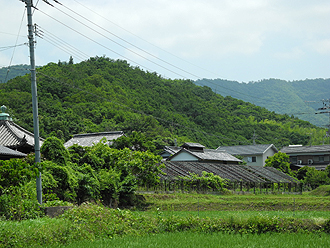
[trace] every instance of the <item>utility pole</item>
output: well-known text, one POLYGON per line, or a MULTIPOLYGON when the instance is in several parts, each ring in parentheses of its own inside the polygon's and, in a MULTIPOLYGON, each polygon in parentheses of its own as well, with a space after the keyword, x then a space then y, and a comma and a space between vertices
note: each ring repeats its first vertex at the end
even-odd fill
POLYGON ((255 131, 254 129, 253 138, 252 136, 253 141, 253 145, 256 145, 256 142, 257 136, 255 132, 255 131))
POLYGON ((318 108, 318 110, 321 112, 317 112, 314 114, 329 114, 329 124, 327 125, 328 127, 328 132, 327 130, 326 135, 325 137, 329 138, 330 136, 330 99, 325 99, 327 100, 322 100, 323 104, 323 107, 322 108, 318 108))
MULTIPOLYGON (((35 147, 35 161, 37 168, 39 167, 40 159, 39 125, 38 114, 38 106, 37 93, 36 76, 34 47, 35 47, 33 28, 32 17, 32 9, 33 5, 32 0, 20 0, 26 4, 27 12, 28 29, 29 49, 30 53, 31 77, 32 102, 33 112, 34 137, 35 147)), ((41 172, 39 171, 39 175, 37 175, 36 180, 37 199, 40 205, 42 202, 42 191, 41 172)))

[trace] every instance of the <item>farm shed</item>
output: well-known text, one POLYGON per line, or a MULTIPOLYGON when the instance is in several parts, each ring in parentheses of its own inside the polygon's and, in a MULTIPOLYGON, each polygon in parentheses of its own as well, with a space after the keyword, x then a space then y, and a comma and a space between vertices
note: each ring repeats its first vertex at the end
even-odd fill
POLYGON ((234 190, 239 186, 242 192, 242 187, 248 188, 255 187, 274 190, 274 183, 281 185, 290 191, 294 185, 295 189, 300 182, 284 173, 272 167, 251 166, 243 165, 233 165, 214 163, 186 162, 179 162, 165 161, 165 168, 162 169, 165 174, 160 176, 161 177, 161 181, 171 183, 176 181, 180 181, 180 177, 189 177, 191 172, 201 176, 202 176, 203 171, 217 175, 227 180, 234 190))

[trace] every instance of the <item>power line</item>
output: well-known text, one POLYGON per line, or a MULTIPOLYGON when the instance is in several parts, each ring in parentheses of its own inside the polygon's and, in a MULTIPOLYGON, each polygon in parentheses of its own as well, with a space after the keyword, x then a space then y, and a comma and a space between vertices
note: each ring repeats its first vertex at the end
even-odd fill
MULTIPOLYGON (((186 78, 186 77, 166 67, 147 58, 147 57, 140 54, 136 52, 131 49, 126 47, 110 38, 98 31, 85 24, 82 22, 61 10, 56 7, 53 6, 54 8, 68 16, 82 25, 86 27, 94 32, 107 39, 121 47, 134 54, 144 59, 145 60, 150 62, 168 71, 181 77, 186 78)), ((115 53, 117 54, 123 57, 125 56, 118 54, 116 51, 115 53)), ((131 59, 125 58, 128 60, 132 61, 131 59)), ((45 14, 45 13, 41 11, 41 12, 45 14)), ((196 77, 198 78, 197 75, 196 77)), ((54 17, 53 19, 55 19, 54 17)), ((113 50, 112 52, 114 52, 113 50)), ((176 68, 178 68, 177 66, 176 68)))
POLYGON ((154 47, 176 58, 186 63, 203 70, 211 73, 215 75, 220 76, 220 75, 206 69, 190 62, 181 58, 178 56, 156 45, 143 38, 128 30, 124 28, 112 21, 94 11, 93 9, 89 8, 76 0, 73 0, 77 3, 85 8, 91 12, 92 12, 105 20, 121 29, 130 34, 145 42, 154 47))
POLYGON ((53 45, 59 49, 67 53, 76 57, 82 61, 89 57, 89 56, 75 48, 70 45, 64 41, 60 39, 55 36, 49 35, 49 34, 44 32, 44 30, 40 29, 39 26, 36 26, 35 33, 35 35, 41 39, 42 39, 53 45))
POLYGON ((147 69, 149 71, 153 71, 145 66, 144 66, 139 63, 132 60, 124 56, 117 52, 102 44, 101 43, 94 40, 88 36, 74 29, 68 25, 60 21, 44 12, 39 9, 37 10, 42 13, 52 19, 66 27, 71 30, 75 32, 89 40, 100 46, 125 59, 132 62, 137 65, 142 67, 143 68, 147 69))
POLYGON ((28 45, 28 43, 23 43, 21 44, 15 45, 3 47, 0 47, 0 52, 3 51, 13 48, 20 47, 18 46, 28 45))
POLYGON ((10 69, 11 65, 16 49, 16 48, 18 41, 19 36, 21 29, 25 14, 26 9, 24 7, 24 10, 20 25, 19 30, 17 35, 15 44, 12 55, 10 61, 6 75, 4 82, 5 83, 6 83, 10 69))
POLYGON ((39 26, 40 25, 35 25, 37 26, 37 30, 42 32, 44 36, 50 36, 48 37, 57 41, 57 42, 62 44, 66 46, 70 49, 78 53, 83 57, 85 57, 89 58, 91 56, 71 45, 69 43, 53 34, 49 31, 44 28, 39 26))
MULTIPOLYGON (((71 9, 62 4, 60 5, 62 6, 74 13, 80 17, 96 26, 102 30, 114 36, 124 42, 128 44, 154 58, 181 71, 186 73, 197 78, 201 78, 200 77, 181 68, 158 57, 151 53, 143 49, 124 39, 106 29, 95 23, 71 9)), ((137 53, 126 47, 125 47, 111 39, 109 39, 118 45, 138 55, 137 53)), ((69 16, 72 18, 71 16, 66 13, 55 7, 56 9, 69 16)), ((145 59, 147 58, 143 57, 141 57, 145 59)), ((153 62, 151 61, 147 59, 148 61, 153 62)), ((156 65, 160 66, 157 64, 156 64, 156 65)))

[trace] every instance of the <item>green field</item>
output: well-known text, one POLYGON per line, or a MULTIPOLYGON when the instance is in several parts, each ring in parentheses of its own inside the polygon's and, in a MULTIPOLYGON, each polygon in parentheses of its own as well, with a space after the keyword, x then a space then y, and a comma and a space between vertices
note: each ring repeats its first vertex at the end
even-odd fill
POLYGON ((228 195, 188 194, 177 193, 173 194, 144 194, 145 203, 130 209, 112 209, 96 204, 83 204, 67 211, 62 215, 52 219, 45 217, 37 219, 19 221, 0 221, 0 247, 160 247, 220 247, 247 247, 330 247, 330 213, 329 209, 330 201, 330 196, 296 195, 228 195))
POLYGON ((167 248, 178 247, 182 248, 201 247, 215 248, 219 247, 228 248, 256 248, 273 247, 271 248, 314 247, 325 248, 330 247, 330 240, 329 235, 323 234, 304 234, 300 233, 288 234, 262 234, 258 235, 252 234, 246 234, 242 235, 234 234, 215 233, 209 234, 185 232, 179 233, 168 233, 147 235, 142 237, 130 236, 103 240, 91 241, 84 241, 76 242, 66 246, 45 246, 48 248, 62 247, 69 248, 92 248, 96 247, 101 248, 111 247, 122 248, 167 248))

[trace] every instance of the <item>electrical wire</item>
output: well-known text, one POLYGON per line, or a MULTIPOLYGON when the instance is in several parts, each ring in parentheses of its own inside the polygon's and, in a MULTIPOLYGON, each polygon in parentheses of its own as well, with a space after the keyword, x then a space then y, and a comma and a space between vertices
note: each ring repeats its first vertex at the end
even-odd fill
POLYGON ((4 82, 5 84, 7 81, 8 76, 10 69, 11 65, 16 49, 16 45, 17 47, 18 40, 22 25, 24 17, 25 17, 25 13, 26 9, 24 8, 23 14, 20 25, 19 30, 17 35, 15 44, 12 55, 10 61, 6 75, 4 82))
POLYGON ((90 58, 88 57, 92 57, 91 56, 82 51, 71 45, 69 43, 53 34, 45 29, 46 28, 41 27, 38 25, 36 25, 38 31, 42 32, 44 37, 47 36, 49 36, 49 38, 54 40, 58 42, 59 43, 64 44, 62 45, 69 47, 67 48, 79 54, 83 57, 90 58))
POLYGON ((86 55, 78 50, 74 48, 65 42, 55 36, 50 35, 39 28, 37 25, 35 33, 37 37, 44 40, 49 43, 61 50, 67 53, 72 56, 72 55, 82 61, 83 61, 90 56, 86 55))
MULTIPOLYGON (((131 49, 126 47, 110 38, 98 31, 94 29, 80 21, 76 18, 69 15, 56 7, 53 7, 64 14, 68 16, 82 25, 94 32, 105 38, 119 46, 136 55, 144 59, 145 60, 150 62, 160 67, 161 68, 166 70, 170 72, 183 78, 187 78, 181 74, 174 71, 166 67, 147 58, 147 57, 140 54, 136 52, 131 49)), ((117 52, 115 53, 119 55, 123 57, 125 56, 118 54, 117 52)), ((131 59, 126 58, 127 60, 132 61, 131 59)), ((42 10, 41 12, 45 14, 42 10)), ((54 17, 53 19, 55 19, 54 17)), ((78 32, 77 30, 76 32, 78 32)), ((113 50, 112 52, 114 52, 113 50)))
POLYGON ((144 66, 137 62, 133 61, 133 60, 128 58, 113 50, 97 41, 94 40, 88 36, 80 32, 66 24, 62 22, 51 16, 39 9, 38 10, 39 12, 45 15, 59 23, 71 30, 75 32, 89 40, 100 46, 125 59, 132 62, 137 65, 143 68, 144 68, 149 71, 153 71, 145 66, 144 66))
MULTIPOLYGON (((177 69, 194 77, 199 78, 201 78, 200 77, 179 67, 162 59, 147 51, 122 38, 106 29, 95 23, 71 9, 62 4, 60 5, 64 7, 67 9, 85 20, 99 28, 104 31, 112 35, 122 41, 145 53, 150 56, 160 61, 177 69)), ((137 55, 141 56, 137 53, 126 47, 117 42, 116 42, 111 39, 109 39, 118 45, 137 55)), ((63 11, 55 7, 58 10, 68 16, 72 18, 74 17, 72 17, 63 11)), ((152 62, 152 61, 142 56, 142 57, 142 58, 146 59, 150 62, 152 62)), ((159 65, 155 63, 155 64, 159 66, 159 65)))
POLYGON ((0 52, 3 51, 13 48, 25 45, 28 45, 28 43, 24 43, 20 44, 11 46, 4 47, 0 47, 0 52))

